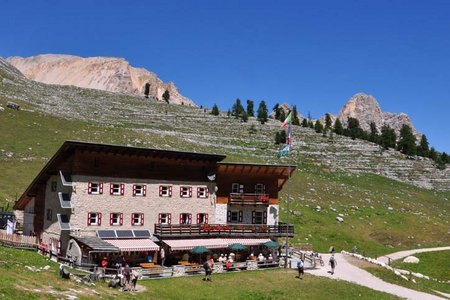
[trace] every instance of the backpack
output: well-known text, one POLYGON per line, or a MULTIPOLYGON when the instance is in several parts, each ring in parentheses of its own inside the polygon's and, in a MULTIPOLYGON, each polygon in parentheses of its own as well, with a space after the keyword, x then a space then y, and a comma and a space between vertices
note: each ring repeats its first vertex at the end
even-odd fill
POLYGON ((297 263, 297 268, 302 268, 303 267, 303 263, 300 259, 297 263))
POLYGON ((209 269, 210 267, 209 263, 207 260, 206 263, 205 261, 203 265, 204 269, 209 269))

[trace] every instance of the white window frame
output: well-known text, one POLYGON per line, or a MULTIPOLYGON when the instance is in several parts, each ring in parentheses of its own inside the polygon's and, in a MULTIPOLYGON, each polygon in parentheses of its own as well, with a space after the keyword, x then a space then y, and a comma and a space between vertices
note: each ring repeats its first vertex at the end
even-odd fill
POLYGON ((160 213, 159 216, 159 224, 170 224, 171 214, 169 213, 160 213))
POLYGON ((132 227, 133 226, 143 226, 144 224, 144 217, 143 219, 144 214, 142 213, 132 213, 131 220, 132 227))
POLYGON ((207 198, 208 196, 208 188, 206 187, 198 187, 198 198, 207 198))
POLYGON ((90 182, 90 187, 91 191, 90 194, 97 195, 101 194, 100 193, 100 189, 101 183, 99 182, 90 182))
POLYGON ((121 184, 119 183, 111 183, 111 188, 110 186, 111 191, 110 195, 120 196, 121 194, 121 184))
POLYGON ((123 223, 123 214, 121 213, 116 212, 112 212, 110 216, 110 225, 113 226, 121 226, 123 223), (114 222, 114 219, 116 219, 116 222, 114 222))
POLYGON ((180 213, 180 222, 182 219, 182 223, 181 221, 180 224, 187 225, 192 224, 192 214, 190 213, 180 213))
POLYGON ((88 225, 91 226, 100 226, 101 224, 100 219, 101 221, 100 213, 98 212, 89 212, 89 220, 88 225))
POLYGON ((230 222, 233 223, 239 223, 239 211, 231 211, 230 222), (235 215, 236 218, 234 220, 234 213, 235 215))
POLYGON ((160 197, 170 197, 172 196, 171 193, 172 186, 168 185, 160 185, 160 194, 159 192, 160 197))
POLYGON ((145 185, 141 184, 135 184, 133 188, 133 195, 136 196, 142 196, 140 197, 146 196, 146 189, 145 185))
POLYGON ((180 197, 183 198, 188 198, 192 197, 192 187, 188 186, 180 186, 180 197))
POLYGON ((198 213, 197 216, 197 224, 208 224, 208 214, 206 213, 198 213))
POLYGON ((255 223, 253 224, 264 224, 264 212, 260 211, 255 211, 255 223), (260 221, 259 223, 259 219, 260 217, 260 221))

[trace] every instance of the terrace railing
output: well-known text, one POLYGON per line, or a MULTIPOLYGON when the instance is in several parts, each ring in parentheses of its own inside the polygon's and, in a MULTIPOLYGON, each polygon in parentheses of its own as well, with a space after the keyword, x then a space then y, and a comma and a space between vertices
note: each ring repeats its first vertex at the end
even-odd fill
POLYGON ((23 248, 30 249, 37 248, 38 246, 38 238, 34 236, 27 236, 15 234, 6 234, 6 230, 0 230, 0 244, 3 245, 16 248, 23 248))
POLYGON ((267 238, 274 237, 294 237, 294 226, 289 224, 270 225, 258 224, 172 224, 155 224, 154 231, 154 235, 160 238, 201 237, 267 237, 267 238))
POLYGON ((246 193, 245 193, 230 193, 229 199, 229 203, 232 204, 249 204, 253 205, 258 204, 263 204, 268 205, 269 201, 269 195, 267 194, 246 193))

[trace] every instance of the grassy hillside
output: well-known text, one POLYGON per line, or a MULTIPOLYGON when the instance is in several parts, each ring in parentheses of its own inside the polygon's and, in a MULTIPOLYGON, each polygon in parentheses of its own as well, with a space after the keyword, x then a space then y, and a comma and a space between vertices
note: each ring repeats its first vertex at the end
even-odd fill
POLYGON ((136 293, 123 293, 115 289, 108 288, 107 283, 97 282, 95 286, 62 279, 58 275, 58 265, 44 257, 34 252, 5 248, 0 245, 0 267, 2 271, 0 283, 0 299, 69 299, 75 296, 79 299, 228 299, 297 299, 299 294, 306 299, 329 299, 334 297, 338 299, 399 299, 393 296, 353 284, 329 279, 306 275, 302 281, 295 278, 296 274, 295 270, 273 270, 220 274, 213 275, 213 282, 203 282, 200 276, 166 279, 168 280, 143 280, 138 282, 143 291, 136 293))

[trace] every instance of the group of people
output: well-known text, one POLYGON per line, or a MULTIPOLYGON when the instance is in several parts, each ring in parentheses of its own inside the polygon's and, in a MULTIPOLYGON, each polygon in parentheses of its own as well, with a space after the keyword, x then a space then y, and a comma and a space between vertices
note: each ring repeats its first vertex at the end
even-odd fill
MULTIPOLYGON (((334 247, 331 247, 330 250, 330 255, 331 253, 328 264, 329 263, 331 270, 327 272, 330 273, 332 276, 334 273, 336 265, 337 267, 337 262, 335 257, 334 254, 334 247)), ((298 274, 297 278, 303 279, 304 273, 304 262, 301 258, 297 263, 298 274)))

